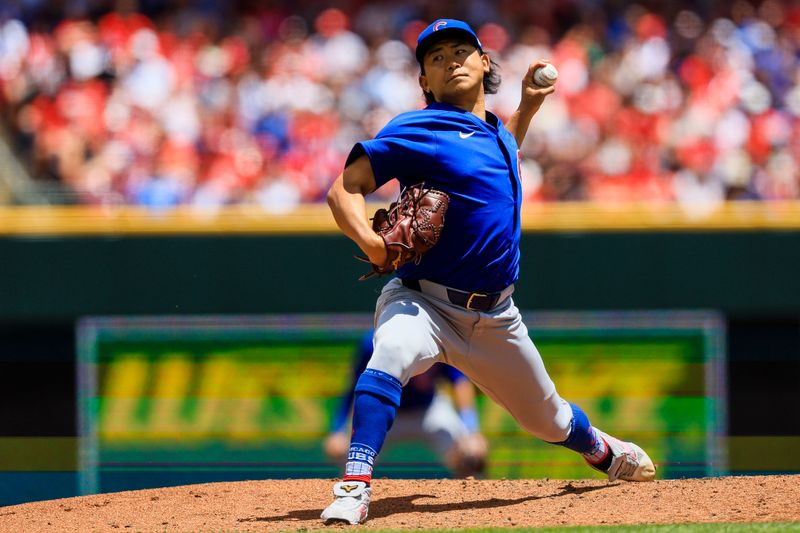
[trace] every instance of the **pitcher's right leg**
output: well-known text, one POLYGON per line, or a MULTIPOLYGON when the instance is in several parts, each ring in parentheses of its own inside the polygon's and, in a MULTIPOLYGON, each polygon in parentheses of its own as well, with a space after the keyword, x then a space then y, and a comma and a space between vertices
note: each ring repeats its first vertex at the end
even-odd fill
POLYGON ((364 372, 356 385, 353 412, 353 432, 343 481, 334 486, 334 502, 322 512, 321 518, 327 523, 339 521, 355 524, 365 521, 368 515, 373 466, 395 417, 403 385, 414 375, 425 371, 438 359, 440 350, 433 333, 436 314, 423 302, 419 301, 419 294, 404 288, 395 280, 385 286, 376 306, 376 330, 374 336, 374 352, 364 372))
POLYGON ((380 451, 393 422, 400 402, 401 388, 399 380, 383 372, 370 369, 366 369, 359 378, 355 390, 353 421, 353 431, 343 481, 333 486, 334 500, 322 513, 321 517, 325 523, 342 522, 357 524, 367 520, 371 489, 370 485, 375 458, 380 451))

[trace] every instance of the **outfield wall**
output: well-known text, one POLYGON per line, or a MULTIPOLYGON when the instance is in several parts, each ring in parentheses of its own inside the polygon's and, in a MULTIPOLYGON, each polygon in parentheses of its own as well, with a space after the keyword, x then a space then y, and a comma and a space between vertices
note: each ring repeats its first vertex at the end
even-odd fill
MULTIPOLYGON (((358 249, 343 237, 332 235, 280 235, 190 236, 154 236, 0 237, 0 321, 67 322, 84 315, 135 314, 253 313, 370 311, 382 281, 356 282, 366 268, 352 258, 358 249)), ((522 240, 522 274, 514 296, 521 307, 556 310, 637 309, 714 309, 738 317, 800 316, 800 232, 730 232, 590 233, 526 233, 522 240)))

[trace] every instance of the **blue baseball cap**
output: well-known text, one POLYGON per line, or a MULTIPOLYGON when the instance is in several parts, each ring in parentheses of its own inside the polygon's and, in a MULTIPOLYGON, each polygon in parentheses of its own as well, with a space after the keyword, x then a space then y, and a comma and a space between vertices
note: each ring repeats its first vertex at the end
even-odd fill
POLYGON ((481 53, 483 53, 482 46, 477 35, 471 27, 466 23, 462 21, 453 19, 438 19, 425 28, 418 36, 415 54, 419 64, 422 65, 426 51, 435 40, 442 38, 444 34, 458 35, 476 46, 481 53))

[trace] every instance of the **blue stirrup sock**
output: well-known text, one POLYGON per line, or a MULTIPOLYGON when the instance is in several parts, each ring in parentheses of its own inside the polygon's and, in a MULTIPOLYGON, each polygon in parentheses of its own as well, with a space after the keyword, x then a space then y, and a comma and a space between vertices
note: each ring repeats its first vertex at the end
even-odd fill
POLYGON ((382 447, 388 432, 394 421, 399 404, 402 388, 400 381, 387 373, 369 368, 362 373, 356 385, 353 412, 353 429, 347 463, 346 462, 344 480, 362 481, 370 485, 375 458, 382 447))
POLYGON ((570 431, 566 440, 555 444, 563 446, 579 453, 589 462, 597 466, 603 470, 607 470, 610 465, 610 454, 608 452, 608 445, 591 424, 587 416, 580 407, 573 403, 569 403, 573 413, 573 415, 570 425, 570 431), (609 463, 604 469, 603 467, 605 462, 609 463))

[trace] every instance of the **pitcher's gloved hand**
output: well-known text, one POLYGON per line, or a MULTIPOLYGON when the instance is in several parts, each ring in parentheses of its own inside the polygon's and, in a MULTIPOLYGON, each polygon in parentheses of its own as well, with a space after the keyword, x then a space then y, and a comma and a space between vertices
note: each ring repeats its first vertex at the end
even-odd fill
MULTIPOLYGON (((404 188, 398 201, 391 204, 388 210, 383 208, 377 210, 372 219, 373 230, 383 238, 387 249, 387 258, 385 263, 381 265, 370 263, 373 270, 358 279, 363 280, 376 276, 389 274, 409 262, 419 263, 423 255, 438 242, 444 225, 444 218, 449 202, 449 196, 444 192, 424 187, 422 183, 404 188)), ((367 258, 357 256, 358 260, 369 262, 367 258)))

